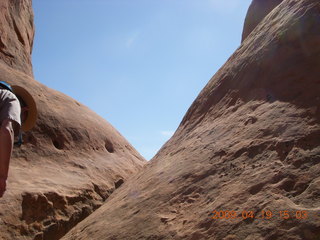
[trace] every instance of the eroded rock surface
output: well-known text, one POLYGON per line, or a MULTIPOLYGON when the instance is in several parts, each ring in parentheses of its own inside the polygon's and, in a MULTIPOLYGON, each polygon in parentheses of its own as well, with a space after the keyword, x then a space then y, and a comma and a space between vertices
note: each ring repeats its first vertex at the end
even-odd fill
POLYGON ((11 1, 5 0, 0 0, 0 12, 1 10, 0 19, 0 62, 4 63, 9 66, 13 67, 15 69, 32 76, 32 72, 31 55, 33 43, 34 35, 34 28, 33 15, 32 4, 31 0, 15 0, 11 1))
POLYGON ((277 6, 284 0, 253 0, 250 6, 246 16, 242 35, 242 43, 244 40, 254 29, 263 19, 265 17, 277 6))
POLYGON ((145 161, 133 147, 123 138, 119 132, 103 119, 85 106, 73 99, 59 92, 48 88, 32 78, 32 68, 30 60, 34 33, 33 22, 33 13, 31 7, 31 0, 1 0, 0 7, 0 80, 25 87, 34 97, 38 105, 39 117, 35 128, 30 132, 24 135, 24 144, 19 148, 14 148, 13 156, 10 167, 7 190, 4 197, 0 199, 0 239, 9 240, 31 239, 40 240, 59 239, 69 230, 99 207, 131 174, 135 173, 141 169, 145 161))
POLYGON ((144 169, 129 182, 125 182, 121 188, 107 200, 105 204, 69 232, 63 239, 67 240, 104 239, 170 239, 263 240, 287 239, 296 240, 315 240, 320 238, 320 70, 320 2, 316 0, 284 0, 281 4, 268 14, 230 58, 209 82, 191 106, 175 134, 144 169), (224 219, 225 211, 236 211, 237 219, 224 219), (268 220, 262 211, 271 211, 272 215, 268 220), (250 210, 254 214, 255 218, 250 218, 250 210), (218 216, 222 219, 212 219, 218 216))

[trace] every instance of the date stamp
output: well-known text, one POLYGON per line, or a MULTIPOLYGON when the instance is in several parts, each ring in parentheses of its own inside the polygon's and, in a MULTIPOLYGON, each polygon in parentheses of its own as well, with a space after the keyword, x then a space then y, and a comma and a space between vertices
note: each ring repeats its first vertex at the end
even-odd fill
POLYGON ((226 219, 231 220, 236 219, 240 219, 244 220, 249 219, 261 219, 265 220, 278 219, 285 219, 283 220, 291 219, 295 219, 302 220, 310 218, 319 217, 320 215, 319 213, 310 212, 306 210, 298 210, 294 211, 286 210, 277 211, 265 210, 257 211, 259 212, 249 210, 235 211, 225 211, 221 210, 221 211, 214 210, 211 214, 213 220, 219 220, 226 219))

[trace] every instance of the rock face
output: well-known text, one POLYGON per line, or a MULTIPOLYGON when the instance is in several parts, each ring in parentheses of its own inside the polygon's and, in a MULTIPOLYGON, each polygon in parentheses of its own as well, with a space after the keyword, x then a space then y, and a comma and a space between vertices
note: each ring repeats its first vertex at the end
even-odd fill
POLYGON ((208 83, 191 106, 174 135, 144 169, 127 182, 100 208, 70 231, 63 239, 67 240, 104 239, 151 239, 179 239, 196 240, 201 239, 234 240, 271 240, 278 239, 315 240, 320 238, 320 70, 320 2, 316 0, 284 0, 281 5, 270 12, 208 83))
POLYGON ((245 20, 244 27, 242 35, 242 43, 244 40, 254 29, 262 20, 265 17, 278 5, 284 0, 253 0, 250 6, 245 20))
POLYGON ((1 14, 0 15, 0 62, 4 63, 9 66, 30 76, 32 76, 32 72, 31 55, 33 43, 34 35, 34 28, 32 4, 31 0, 27 1, 19 0, 10 1, 6 0, 2 0, 0 3, 1 14))
POLYGON ((34 30, 33 25, 33 15, 31 7, 31 0, 1 0, 0 19, 1 34, 0 39, 0 80, 25 87, 34 97, 38 105, 39 117, 35 128, 24 135, 24 144, 19 148, 14 148, 13 156, 10 166, 7 190, 4 197, 0 199, 0 239, 8 240, 31 239, 59 239, 70 229, 94 211, 132 174, 140 170, 146 162, 129 143, 123 138, 119 132, 103 119, 83 105, 63 94, 48 88, 32 78, 32 67, 30 61, 34 30))

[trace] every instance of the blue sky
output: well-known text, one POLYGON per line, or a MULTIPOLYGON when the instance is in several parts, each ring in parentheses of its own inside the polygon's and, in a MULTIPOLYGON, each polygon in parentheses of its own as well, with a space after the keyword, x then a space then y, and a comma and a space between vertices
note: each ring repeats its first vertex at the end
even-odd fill
POLYGON ((109 122, 147 159, 151 159, 177 128, 184 115, 203 87, 239 46, 245 15, 251 0, 54 0, 33 0, 35 17, 36 33, 32 57, 35 79, 74 98, 93 110, 109 122))

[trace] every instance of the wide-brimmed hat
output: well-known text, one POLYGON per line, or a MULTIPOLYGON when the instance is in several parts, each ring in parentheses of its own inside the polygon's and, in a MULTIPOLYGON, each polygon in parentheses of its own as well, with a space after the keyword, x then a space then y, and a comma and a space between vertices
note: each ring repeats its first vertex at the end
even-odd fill
POLYGON ((27 106, 28 108, 28 113, 26 119, 22 124, 21 127, 23 131, 28 131, 34 127, 37 119, 37 109, 36 104, 33 98, 29 92, 25 89, 22 87, 16 85, 12 87, 14 93, 17 97, 22 99, 27 106))

